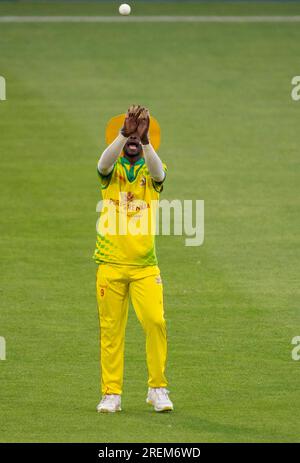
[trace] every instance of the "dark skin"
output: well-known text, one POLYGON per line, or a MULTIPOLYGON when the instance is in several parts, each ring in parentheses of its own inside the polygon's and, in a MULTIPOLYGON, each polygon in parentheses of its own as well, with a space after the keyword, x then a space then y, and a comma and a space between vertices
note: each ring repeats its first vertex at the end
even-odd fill
POLYGON ((142 144, 149 144, 149 140, 148 135, 150 123, 150 115, 148 109, 145 108, 138 105, 132 105, 128 110, 125 119, 123 127, 121 130, 121 133, 128 138, 123 150, 125 158, 132 164, 139 160, 142 156, 142 144))

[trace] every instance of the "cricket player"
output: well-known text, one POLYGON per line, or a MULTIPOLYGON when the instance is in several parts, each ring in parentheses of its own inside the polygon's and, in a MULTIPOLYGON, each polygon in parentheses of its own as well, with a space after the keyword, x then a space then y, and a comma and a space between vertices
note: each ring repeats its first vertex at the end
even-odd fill
POLYGON ((161 161, 156 152, 160 139, 160 130, 157 122, 144 107, 132 105, 126 114, 111 119, 106 130, 106 139, 109 145, 102 154, 98 163, 98 170, 102 193, 103 205, 97 227, 97 238, 94 259, 98 265, 96 283, 100 328, 101 385, 102 399, 97 407, 97 412, 112 412, 121 411, 121 399, 123 379, 124 353, 124 340, 130 299, 146 336, 146 352, 148 372, 148 393, 146 402, 153 405, 155 411, 160 412, 173 410, 173 405, 168 394, 165 372, 167 352, 166 324, 164 316, 163 297, 163 289, 155 251, 155 211, 166 174, 166 167, 161 161))

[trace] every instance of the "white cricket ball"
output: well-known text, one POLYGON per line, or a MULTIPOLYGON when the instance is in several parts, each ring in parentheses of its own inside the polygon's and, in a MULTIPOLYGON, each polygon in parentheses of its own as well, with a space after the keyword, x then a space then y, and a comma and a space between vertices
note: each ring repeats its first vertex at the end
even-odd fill
POLYGON ((130 5, 129 5, 125 3, 126 4, 121 4, 119 7, 119 13, 122 15, 129 15, 131 13, 131 9, 130 5))

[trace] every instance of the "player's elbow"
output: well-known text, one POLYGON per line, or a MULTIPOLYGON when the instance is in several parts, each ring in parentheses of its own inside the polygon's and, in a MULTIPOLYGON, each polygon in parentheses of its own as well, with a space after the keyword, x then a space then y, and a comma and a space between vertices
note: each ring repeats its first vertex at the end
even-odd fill
POLYGON ((160 183, 164 181, 165 177, 165 173, 163 170, 162 172, 152 176, 153 181, 157 182, 155 183, 160 183))

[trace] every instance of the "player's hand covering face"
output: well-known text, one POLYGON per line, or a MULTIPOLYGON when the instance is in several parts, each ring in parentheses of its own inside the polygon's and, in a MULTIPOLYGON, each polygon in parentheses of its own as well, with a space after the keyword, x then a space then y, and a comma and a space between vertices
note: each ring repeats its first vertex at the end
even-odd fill
POLYGON ((132 105, 128 110, 125 118, 123 128, 121 129, 121 133, 126 137, 128 137, 136 132, 138 124, 138 118, 144 109, 144 108, 139 105, 132 105))
POLYGON ((150 122, 150 114, 148 109, 144 107, 138 117, 138 123, 137 132, 142 144, 149 144, 149 137, 148 137, 150 122))

